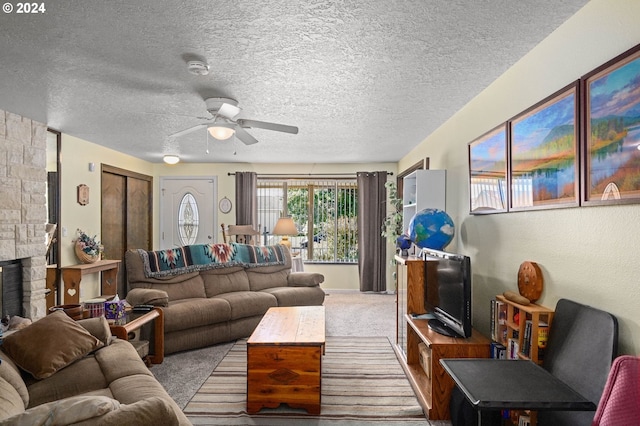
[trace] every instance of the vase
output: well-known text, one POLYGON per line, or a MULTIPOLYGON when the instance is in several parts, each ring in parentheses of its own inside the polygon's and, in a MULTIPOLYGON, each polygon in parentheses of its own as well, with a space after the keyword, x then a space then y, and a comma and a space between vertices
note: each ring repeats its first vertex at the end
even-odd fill
POLYGON ((83 251, 79 243, 75 243, 75 253, 77 257, 80 261, 82 263, 88 264, 93 263, 99 260, 100 259, 100 255, 91 255, 83 251))

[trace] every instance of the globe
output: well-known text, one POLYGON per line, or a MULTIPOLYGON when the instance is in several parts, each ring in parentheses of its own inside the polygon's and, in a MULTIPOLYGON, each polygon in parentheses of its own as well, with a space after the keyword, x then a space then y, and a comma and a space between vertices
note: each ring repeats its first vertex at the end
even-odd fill
POLYGON ((420 248, 426 248, 438 250, 442 250, 452 241, 455 231, 454 223, 450 216, 444 211, 439 209, 432 209, 428 208, 417 212, 410 221, 408 231, 409 239, 420 248))

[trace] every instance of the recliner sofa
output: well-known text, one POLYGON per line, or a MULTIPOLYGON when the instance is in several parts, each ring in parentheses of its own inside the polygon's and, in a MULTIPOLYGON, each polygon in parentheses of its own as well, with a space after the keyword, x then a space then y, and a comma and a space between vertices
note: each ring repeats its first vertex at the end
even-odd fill
POLYGON ((262 317, 270 307, 287 306, 323 305, 325 294, 318 284, 324 282, 324 275, 317 273, 291 271, 291 254, 285 246, 254 246, 232 243, 184 247, 147 253, 141 250, 128 250, 125 255, 125 264, 129 290, 125 299, 132 305, 147 304, 161 307, 164 312, 164 321, 165 354, 202 347, 250 336, 262 317), (252 263, 225 256, 209 264, 179 264, 150 271, 149 263, 153 264, 198 256, 203 248, 209 253, 247 252, 259 259, 265 253, 276 254, 277 262, 252 263))

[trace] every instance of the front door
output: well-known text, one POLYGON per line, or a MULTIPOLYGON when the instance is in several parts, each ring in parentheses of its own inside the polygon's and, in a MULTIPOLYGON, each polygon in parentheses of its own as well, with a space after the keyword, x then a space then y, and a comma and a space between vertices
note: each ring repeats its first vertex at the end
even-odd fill
POLYGON ((204 177, 200 178, 194 177, 183 178, 177 177, 161 177, 160 182, 160 249, 164 249, 183 245, 213 243, 217 242, 217 233, 214 228, 217 220, 215 205, 217 186, 216 177, 204 177))

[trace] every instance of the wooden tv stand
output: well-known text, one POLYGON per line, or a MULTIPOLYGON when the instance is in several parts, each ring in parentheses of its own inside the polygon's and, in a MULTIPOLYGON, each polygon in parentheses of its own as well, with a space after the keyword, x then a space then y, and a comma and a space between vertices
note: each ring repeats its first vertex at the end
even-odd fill
POLYGON ((426 263, 423 259, 411 256, 405 257, 396 255, 398 284, 397 293, 397 338, 394 347, 398 358, 428 419, 433 420, 445 420, 450 418, 449 401, 454 382, 438 361, 442 358, 490 358, 490 340, 473 329, 472 336, 466 339, 447 337, 428 328, 427 320, 413 318, 412 313, 424 314, 424 288, 426 281, 426 263), (430 361, 431 376, 427 376, 420 363, 418 346, 423 341, 430 350, 430 361))
POLYGON ((425 319, 415 319, 406 314, 405 319, 407 323, 407 346, 405 358, 400 348, 396 347, 396 351, 401 364, 413 388, 419 402, 430 420, 441 420, 450 419, 449 402, 454 382, 439 363, 441 358, 490 358, 490 341, 474 329, 472 331, 472 336, 468 338, 455 338, 442 335, 429 328, 425 319), (430 361, 431 376, 427 376, 420 363, 418 346, 423 341, 430 350, 430 361))

